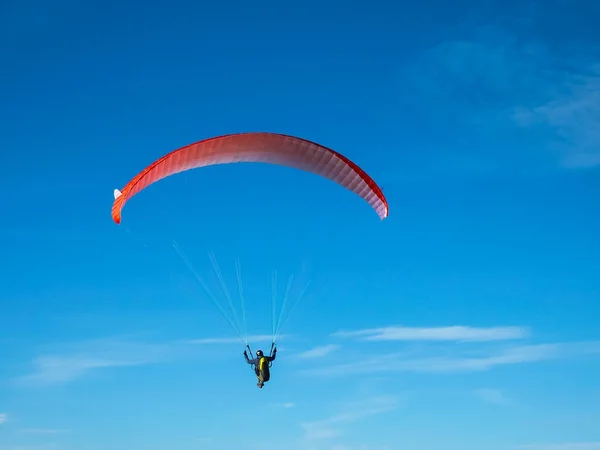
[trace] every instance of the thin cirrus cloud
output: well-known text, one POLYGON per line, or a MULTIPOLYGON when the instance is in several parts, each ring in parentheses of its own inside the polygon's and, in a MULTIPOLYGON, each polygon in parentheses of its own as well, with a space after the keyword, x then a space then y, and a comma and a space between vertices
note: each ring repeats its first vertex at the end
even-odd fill
POLYGON ((172 344, 160 344, 137 342, 130 342, 114 339, 98 339, 65 346, 62 351, 38 356, 33 361, 33 371, 21 377, 17 380, 20 384, 35 385, 42 385, 68 382, 86 375, 92 371, 110 368, 138 366, 168 362, 189 354, 185 348, 172 344))
MULTIPOLYGON (((185 341, 186 343, 191 344, 205 345, 214 344, 216 345, 221 344, 238 344, 242 341, 237 337, 214 337, 212 338, 205 338, 193 339, 185 341)), ((265 342, 269 342, 273 339, 273 335, 252 335, 247 338, 249 343, 265 342)), ((277 340, 285 339, 287 336, 279 336, 277 340)))
POLYGON ((600 450, 600 441, 595 442, 581 442, 559 443, 537 444, 528 444, 519 446, 518 449, 525 450, 600 450))
POLYGON ((482 328, 463 326, 435 327, 420 328, 416 327, 392 326, 387 327, 373 328, 351 331, 340 331, 333 333, 332 337, 345 338, 354 338, 366 341, 465 341, 480 342, 504 340, 524 339, 530 335, 529 330, 524 327, 500 327, 482 328))
POLYGON ((403 80, 411 89, 414 104, 406 105, 433 122, 440 135, 439 123, 450 124, 451 134, 443 137, 451 140, 463 134, 471 141, 478 138, 478 154, 466 159, 483 158, 490 163, 504 160, 514 166, 517 161, 531 162, 548 160, 563 168, 582 168, 600 165, 600 131, 596 125, 600 119, 600 67, 593 47, 572 46, 567 39, 562 40, 563 48, 553 48, 546 42, 519 35, 502 27, 485 26, 478 28, 471 39, 459 39, 442 42, 426 51, 414 61, 408 63, 402 72, 403 80), (433 102, 437 105, 434 112, 426 107, 433 102), (515 148, 511 153, 506 148, 515 148))
POLYGON ((357 362, 345 364, 334 364, 311 369, 309 373, 313 375, 333 377, 390 372, 443 373, 473 372, 489 370, 495 367, 578 357, 600 354, 600 342, 586 342, 522 345, 498 349, 482 348, 466 351, 461 349, 458 353, 450 356, 435 354, 428 350, 416 355, 403 352, 386 353, 365 358, 357 362))
POLYGON ((393 411, 398 408, 398 400, 392 396, 381 396, 377 397, 372 397, 361 401, 349 403, 339 412, 325 419, 314 421, 300 423, 303 429, 307 440, 318 440, 335 438, 341 436, 344 432, 344 427, 370 417, 393 411))
POLYGON ((584 72, 572 74, 564 79, 564 83, 560 95, 530 107, 522 106, 515 108, 513 116, 516 124, 525 129, 543 129, 548 130, 552 137, 556 150, 562 150, 562 164, 568 168, 580 168, 591 167, 600 165, 600 131, 597 125, 600 120, 600 65, 593 65, 584 72))
POLYGON ((340 348, 340 345, 332 344, 327 345, 318 346, 309 350, 300 353, 297 357, 301 359, 313 359, 325 357, 332 353, 340 348))
POLYGON ((289 409, 294 408, 296 407, 295 403, 291 402, 285 402, 281 403, 274 403, 270 405, 277 408, 289 409))
POLYGON ((499 405, 506 405, 510 403, 509 399, 507 398, 501 390, 497 389, 485 388, 477 389, 474 391, 475 395, 484 401, 488 403, 499 405))
POLYGON ((44 435, 52 435, 66 433, 70 432, 70 430, 66 429, 62 429, 40 428, 31 428, 29 429, 23 429, 19 430, 19 433, 23 434, 44 435))
POLYGON ((0 413, 0 425, 4 423, 8 420, 8 414, 4 413, 0 413))

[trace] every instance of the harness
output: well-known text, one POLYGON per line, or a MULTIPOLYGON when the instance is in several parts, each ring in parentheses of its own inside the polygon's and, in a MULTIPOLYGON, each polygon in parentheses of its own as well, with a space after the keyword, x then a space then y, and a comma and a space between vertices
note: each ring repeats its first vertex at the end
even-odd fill
MULTIPOLYGON (((253 363, 251 366, 251 368, 257 375, 259 371, 269 370, 272 366, 272 361, 268 361, 264 355, 260 358, 257 368, 253 363)), ((249 345, 247 345, 247 348, 249 352, 251 359, 255 359, 251 349, 249 345)), ((275 342, 272 342, 270 351, 269 352, 269 356, 272 356, 272 353, 275 346, 275 342)))

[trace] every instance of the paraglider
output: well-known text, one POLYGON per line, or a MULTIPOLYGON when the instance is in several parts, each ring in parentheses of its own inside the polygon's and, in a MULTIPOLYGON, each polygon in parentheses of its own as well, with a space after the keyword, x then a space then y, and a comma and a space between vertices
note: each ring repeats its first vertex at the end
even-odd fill
MULTIPOLYGON (((144 189, 162 179, 181 172, 197 168, 220 164, 243 163, 263 163, 290 167, 316 174, 331 180, 353 192, 367 202, 382 220, 389 216, 388 203, 381 189, 365 171, 342 154, 319 144, 297 137, 281 134, 265 132, 251 132, 219 136, 199 141, 173 151, 151 163, 134 177, 121 189, 115 189, 112 216, 114 222, 120 224, 122 220, 122 210, 129 200, 144 189)), ((270 356, 266 356, 259 350, 255 359, 246 339, 245 343, 252 359, 248 358, 247 350, 243 351, 247 362, 254 368, 260 389, 270 378, 270 367, 276 356, 275 340, 277 335, 274 330, 270 356)), ((191 270, 199 278, 176 245, 175 248, 191 270)))
POLYGON ((264 383, 270 381, 270 369, 272 365, 272 362, 276 359, 277 349, 275 346, 272 350, 272 354, 266 357, 261 350, 257 350, 256 354, 256 358, 249 359, 248 354, 245 349, 243 354, 244 354, 246 362, 252 366, 253 366, 258 381, 257 386, 262 389, 264 383))
POLYGON ((125 203, 142 190, 163 178, 191 169, 214 165, 246 162, 273 164, 291 167, 320 175, 333 181, 352 191, 369 203, 383 221, 388 215, 388 203, 381 189, 365 171, 346 157, 328 148, 301 138, 281 134, 262 132, 225 135, 200 141, 173 151, 150 164, 131 180, 123 189, 114 191, 115 198, 112 209, 112 218, 118 225, 122 221, 121 213, 125 203))

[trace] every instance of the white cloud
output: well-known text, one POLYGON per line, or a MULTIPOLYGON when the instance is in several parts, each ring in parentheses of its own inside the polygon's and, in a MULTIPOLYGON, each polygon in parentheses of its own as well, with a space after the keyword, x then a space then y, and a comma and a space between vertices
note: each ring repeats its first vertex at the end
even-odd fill
POLYGON ((30 434, 51 435, 65 433, 67 433, 71 431, 67 429, 61 429, 39 428, 32 428, 30 429, 23 429, 19 430, 19 433, 24 434, 30 434))
POLYGON ((556 97, 532 107, 515 107, 514 117, 517 124, 527 129, 539 125, 545 125, 553 134, 556 144, 561 144, 555 150, 562 150, 564 165, 568 167, 586 167, 600 165, 600 129, 597 125, 600 121, 600 65, 590 67, 589 73, 578 73, 566 76, 563 82, 563 92, 556 97))
POLYGON ((0 413, 0 425, 4 423, 8 420, 8 414, 4 413, 0 413))
POLYGON ((484 388, 482 389, 478 389, 474 391, 475 395, 477 396, 486 402, 499 405, 505 405, 510 403, 506 397, 501 390, 495 389, 484 388))
POLYGON ((334 337, 351 338, 356 338, 367 341, 381 341, 386 340, 409 341, 487 341, 519 339, 523 339, 529 336, 529 329, 522 327, 500 327, 482 328, 463 326, 435 327, 421 328, 415 327, 393 326, 375 328, 352 331, 339 331, 333 334, 334 337))
POLYGON ((524 450, 600 450, 600 441, 598 442, 581 442, 565 443, 543 444, 530 444, 517 447, 524 450))
POLYGON ((295 403, 291 402, 285 402, 283 403, 274 403, 271 405, 278 408, 289 409, 293 408, 296 406, 295 403))
POLYGON ((343 434, 343 425, 351 424, 372 416, 395 410, 398 404, 396 398, 390 396, 372 397, 371 398, 358 402, 347 404, 342 412, 323 420, 302 423, 301 425, 305 432, 306 439, 311 440, 328 439, 337 437, 343 434))
POLYGON ((77 355, 75 356, 45 356, 39 357, 34 360, 34 364, 36 368, 35 372, 23 378, 24 381, 57 382, 69 381, 78 377, 91 370, 100 368, 124 366, 133 366, 146 363, 138 360, 122 360, 104 359, 92 356, 77 355))
MULTIPOLYGON (((223 338, 221 337, 215 337, 211 338, 204 338, 188 340, 184 341, 185 343, 192 344, 204 345, 213 344, 240 344, 241 342, 240 338, 236 337, 223 338)), ((272 335, 252 335, 248 337, 248 343, 267 342, 271 342, 273 337, 272 335)), ((282 335, 277 337, 278 341, 285 339, 290 337, 282 335)))
POLYGON ((33 372, 20 378, 20 382, 28 384, 43 384, 67 382, 85 375, 91 371, 106 368, 136 366, 166 362, 182 356, 183 348, 168 344, 156 344, 131 342, 109 339, 87 341, 73 345, 66 346, 61 354, 48 354, 39 356, 33 360, 34 370, 33 372))
POLYGON ((340 348, 340 345, 330 344, 329 345, 319 346, 299 354, 297 357, 303 359, 309 359, 325 357, 326 356, 340 348))
POLYGON ((326 423, 316 422, 309 422, 301 424, 301 425, 305 432, 306 439, 311 440, 329 439, 337 437, 342 433, 337 429, 332 427, 326 423))
POLYGON ((510 347, 499 350, 495 349, 477 349, 478 354, 469 353, 456 356, 439 356, 428 354, 421 356, 411 356, 401 352, 389 353, 365 358, 357 362, 327 366, 319 368, 312 368, 308 373, 312 375, 333 376, 342 376, 368 373, 395 372, 420 372, 437 373, 480 371, 488 370, 498 366, 547 361, 556 359, 600 353, 600 342, 582 342, 573 343, 542 344, 510 347))
POLYGON ((402 70, 403 82, 411 91, 411 96, 402 99, 408 109, 436 132, 436 144, 443 139, 452 152, 441 158, 428 158, 454 168, 458 166, 477 170, 499 167, 515 170, 522 166, 546 167, 546 162, 566 168, 580 168, 600 165, 600 131, 597 126, 600 119, 600 67, 597 62, 597 48, 587 47, 587 51, 580 45, 572 46, 564 39, 559 46, 495 26, 484 26, 474 30, 471 39, 450 39, 425 51, 402 70), (472 150, 457 151, 466 147, 466 142, 472 150), (427 106, 433 103, 437 106, 433 109, 427 106))
POLYGON ((9 447, 7 450, 53 450, 59 448, 57 444, 53 443, 44 443, 46 444, 28 445, 21 445, 9 447))
MULTIPOLYGON (((352 445, 338 443, 331 446, 321 447, 324 450, 392 450, 391 446, 381 445, 357 444, 355 443, 352 445)), ((310 447, 311 450, 318 450, 314 447, 310 447)), ((302 450, 308 450, 310 449, 305 448, 302 450)))

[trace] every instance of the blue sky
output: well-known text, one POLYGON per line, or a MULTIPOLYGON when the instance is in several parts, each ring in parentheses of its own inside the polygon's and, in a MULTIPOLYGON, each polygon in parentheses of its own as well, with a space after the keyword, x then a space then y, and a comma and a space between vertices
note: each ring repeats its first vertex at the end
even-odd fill
POLYGON ((1 5, 0 136, 2 163, 1 285, 0 450, 257 449, 322 450, 461 449, 600 450, 599 219, 600 118, 599 5, 591 1, 426 1, 422 3, 308 1, 300 3, 102 2, 11 0, 1 5), (243 131, 270 131, 295 135, 330 146, 356 161, 381 184, 390 203, 390 217, 382 223, 364 201, 325 179, 280 167, 232 165, 188 172, 160 182, 127 203, 120 227, 111 221, 112 194, 149 162, 175 148, 204 138, 243 131), (175 240, 218 301, 228 306, 209 254, 213 255, 239 311, 236 261, 240 264, 248 332, 253 350, 270 347, 273 273, 279 306, 290 276, 294 276, 288 299, 300 301, 283 328, 271 382, 261 391, 242 356, 243 344, 172 247, 175 240), (298 293, 310 281, 305 297, 298 293))

